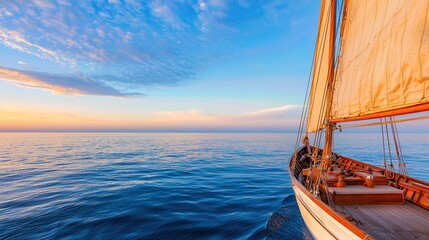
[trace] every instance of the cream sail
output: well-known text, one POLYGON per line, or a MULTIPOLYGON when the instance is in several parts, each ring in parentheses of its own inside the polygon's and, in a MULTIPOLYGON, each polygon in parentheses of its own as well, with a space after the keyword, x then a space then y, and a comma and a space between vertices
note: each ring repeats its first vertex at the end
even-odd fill
MULTIPOLYGON (((335 88, 330 119, 346 119, 359 116, 367 116, 375 113, 386 112, 397 109, 429 103, 429 26, 428 1, 380 0, 376 1, 346 1, 341 38, 341 49, 335 81, 335 88)), ((413 107, 403 113, 414 112, 413 107)))
POLYGON ((334 41, 332 34, 334 25, 331 16, 331 1, 322 1, 320 20, 319 28, 314 59, 314 66, 312 75, 313 77, 313 83, 311 89, 309 107, 308 112, 309 116, 308 121, 308 132, 312 132, 317 131, 323 128, 323 121, 326 110, 326 103, 322 100, 326 97, 327 81, 331 68, 333 60, 332 49, 332 44, 329 44, 334 41))
POLYGON ((290 161, 289 170, 299 208, 305 222, 315 239, 429 239, 429 183, 414 178, 409 176, 400 145, 399 137, 394 116, 418 112, 427 112, 429 108, 429 0, 347 0, 343 1, 329 0, 322 0, 317 38, 312 69, 310 94, 306 103, 307 111, 302 118, 298 139, 302 139, 304 146, 297 148, 290 161), (378 120, 370 125, 380 124, 383 142, 382 151, 396 154, 396 159, 380 159, 382 167, 375 166, 333 153, 333 136, 337 129, 342 130, 338 123, 370 119, 378 120))

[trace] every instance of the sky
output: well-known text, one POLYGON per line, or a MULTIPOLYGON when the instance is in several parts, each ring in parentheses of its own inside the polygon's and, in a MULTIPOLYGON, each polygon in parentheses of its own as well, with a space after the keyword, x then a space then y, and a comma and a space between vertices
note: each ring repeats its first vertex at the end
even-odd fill
POLYGON ((176 0, 151 0, 147 1, 131 0, 104 0, 82 1, 54 0, 2 1, 0 8, 0 131, 179 131, 296 132, 309 74, 317 31, 319 3, 314 1, 262 0, 176 0))

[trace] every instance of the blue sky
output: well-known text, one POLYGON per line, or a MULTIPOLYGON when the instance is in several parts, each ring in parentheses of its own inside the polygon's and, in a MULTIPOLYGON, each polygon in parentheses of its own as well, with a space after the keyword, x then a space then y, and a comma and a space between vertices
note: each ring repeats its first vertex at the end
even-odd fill
POLYGON ((102 1, 33 0, 29 1, 9 1, 2 3, 0 14, 0 103, 2 130, 86 130, 128 130, 239 131, 295 131, 307 81, 317 29, 319 3, 311 1, 250 1, 246 0, 228 1, 217 0, 197 1, 159 1, 116 0, 102 1))

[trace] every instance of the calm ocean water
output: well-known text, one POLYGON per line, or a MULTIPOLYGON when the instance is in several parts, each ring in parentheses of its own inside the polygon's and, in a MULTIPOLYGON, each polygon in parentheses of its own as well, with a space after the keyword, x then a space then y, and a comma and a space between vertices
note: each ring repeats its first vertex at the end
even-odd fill
MULTIPOLYGON (((0 133, 0 239, 308 239, 309 235, 303 224, 297 208, 287 170, 287 163, 295 144, 295 134, 240 134, 112 133, 0 133)), ((380 136, 376 134, 343 134, 336 139, 336 151, 355 158, 382 164, 380 149, 380 136), (347 145, 353 146, 353 150, 345 151, 347 145)), ((401 135, 403 150, 411 174, 428 181, 429 135, 401 135)))

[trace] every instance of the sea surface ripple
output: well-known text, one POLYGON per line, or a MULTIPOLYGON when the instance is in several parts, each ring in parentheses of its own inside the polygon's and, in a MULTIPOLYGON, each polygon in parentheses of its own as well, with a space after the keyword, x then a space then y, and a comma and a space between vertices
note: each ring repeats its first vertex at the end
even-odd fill
MULTIPOLYGON (((309 234, 302 222, 293 193, 287 169, 288 160, 295 146, 295 136, 291 134, 237 134, 151 133, 0 133, 0 239, 310 239, 309 234)), ((347 141, 354 144, 357 150, 347 151, 348 156, 363 160, 380 160, 380 153, 371 153, 372 142, 368 143, 368 135, 347 135, 338 147, 340 151, 345 150, 347 141)), ((417 150, 405 159, 415 163, 428 156, 428 137, 423 136, 407 146, 417 150), (417 147, 425 145, 424 153, 417 147)), ((408 168, 427 181, 427 167, 408 168)), ((369 138, 376 140, 377 135, 369 138)))

